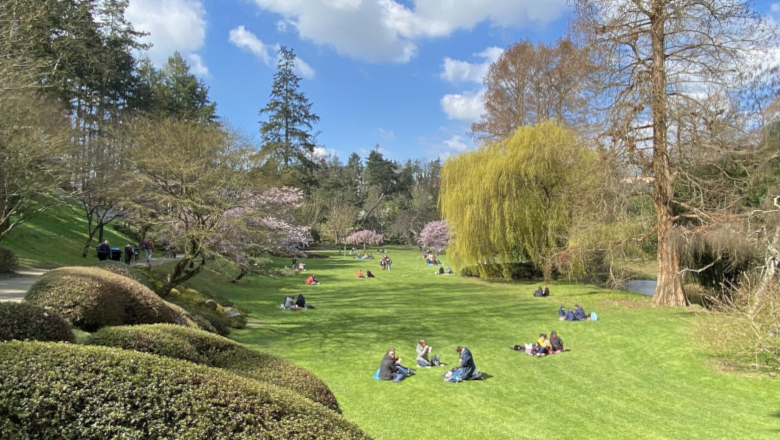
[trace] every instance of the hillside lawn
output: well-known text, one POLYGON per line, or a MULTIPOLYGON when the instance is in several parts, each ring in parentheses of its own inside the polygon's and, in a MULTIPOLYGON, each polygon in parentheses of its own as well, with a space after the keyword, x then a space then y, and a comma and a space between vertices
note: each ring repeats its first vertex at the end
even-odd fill
MULTIPOLYGON (((652 307, 647 297, 623 293, 613 293, 588 285, 552 283, 550 298, 534 298, 530 295, 539 283, 491 282, 457 276, 432 275, 435 268, 425 265, 417 249, 389 247, 393 263, 392 272, 380 271, 378 260, 362 261, 330 251, 314 251, 331 257, 306 259, 308 271, 291 278, 248 277, 237 285, 227 283, 231 275, 207 271, 189 283, 196 289, 224 296, 251 312, 249 329, 234 330, 230 337, 251 347, 275 354, 308 369, 324 380, 334 392, 346 417, 376 439, 563 439, 574 438, 689 439, 780 439, 780 382, 763 375, 747 375, 721 371, 704 350, 696 344, 695 321, 707 318, 695 308, 687 310, 652 307), (450 368, 457 362, 456 345, 469 346, 486 381, 449 384, 439 377, 447 368, 422 369, 399 385, 371 378, 388 346, 395 347, 407 366, 415 367, 415 343, 424 337, 450 368), (548 333, 556 328, 569 352, 537 359, 508 349, 511 345, 535 341, 540 332, 548 333), (599 322, 559 322, 556 312, 559 306, 573 307, 575 302, 599 314, 599 322), (316 309, 293 312, 276 309, 286 295, 297 295, 301 291, 316 309), (372 270, 377 279, 355 279, 357 269, 372 270), (304 278, 314 272, 322 285, 305 286, 304 278)), ((91 264, 95 262, 94 249, 86 260, 79 257, 84 241, 82 222, 66 211, 56 209, 14 231, 1 245, 12 248, 28 267, 52 267, 68 264, 91 264)), ((127 241, 107 226, 107 237, 114 247, 127 241)), ((275 259, 277 265, 289 264, 289 259, 275 259)), ((166 271, 166 264, 154 270, 166 271)))

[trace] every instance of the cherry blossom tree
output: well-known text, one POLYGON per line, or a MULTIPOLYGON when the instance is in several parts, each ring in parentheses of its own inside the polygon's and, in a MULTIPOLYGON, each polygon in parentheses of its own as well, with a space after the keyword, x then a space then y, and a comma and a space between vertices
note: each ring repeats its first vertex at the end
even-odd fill
POLYGON ((294 188, 270 188, 256 172, 260 160, 251 147, 235 134, 217 125, 205 127, 196 123, 171 119, 156 120, 140 119, 128 124, 127 159, 138 179, 136 202, 149 214, 147 218, 158 240, 166 239, 180 247, 182 258, 168 271, 162 292, 164 296, 172 289, 200 273, 209 261, 219 259, 228 260, 237 265, 242 273, 250 272, 260 255, 281 250, 299 254, 311 240, 307 228, 295 225, 294 211, 299 208, 303 197, 302 191, 294 188))
POLYGON ((363 244, 364 252, 367 244, 376 245, 381 244, 384 238, 382 234, 379 234, 372 230, 361 230, 353 233, 346 238, 346 243, 353 244, 363 244))
POLYGON ((427 223, 421 232, 420 237, 418 241, 421 246, 441 252, 447 247, 449 236, 449 229, 446 221, 443 220, 439 221, 434 221, 427 223))

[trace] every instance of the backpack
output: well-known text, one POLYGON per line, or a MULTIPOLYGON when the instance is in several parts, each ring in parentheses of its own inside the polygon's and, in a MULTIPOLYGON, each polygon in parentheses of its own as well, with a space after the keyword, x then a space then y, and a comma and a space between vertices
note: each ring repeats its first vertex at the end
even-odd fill
POLYGON ((591 321, 597 321, 598 317, 596 313, 597 312, 592 312, 590 318, 591 316, 591 321))
POLYGON ((434 366, 440 366, 441 364, 440 359, 438 355, 433 355, 431 359, 431 364, 434 366))

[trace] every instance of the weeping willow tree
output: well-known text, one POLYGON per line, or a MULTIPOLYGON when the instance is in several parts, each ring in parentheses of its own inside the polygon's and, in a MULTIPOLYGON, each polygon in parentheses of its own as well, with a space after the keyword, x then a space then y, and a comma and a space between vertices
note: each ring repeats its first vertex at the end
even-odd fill
POLYGON ((521 127, 506 139, 481 146, 477 149, 448 159, 441 172, 440 211, 454 233, 447 253, 456 268, 472 265, 477 265, 481 277, 495 272, 495 263, 504 263, 504 272, 508 271, 506 263, 529 261, 544 272, 546 278, 551 277, 558 258, 567 248, 572 226, 575 222, 577 211, 585 209, 598 183, 597 155, 586 148, 571 131, 553 122, 544 122, 538 125, 521 127))

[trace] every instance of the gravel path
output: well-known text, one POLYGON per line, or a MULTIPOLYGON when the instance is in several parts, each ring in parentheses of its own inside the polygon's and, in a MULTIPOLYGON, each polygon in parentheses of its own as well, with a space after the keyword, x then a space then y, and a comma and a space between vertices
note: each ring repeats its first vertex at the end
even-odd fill
MULTIPOLYGON (((42 269, 22 269, 13 274, 0 276, 0 301, 4 301, 21 302, 24 296, 36 279, 47 271, 42 269)), ((154 266, 174 260, 170 258, 151 258, 151 265, 154 266)), ((144 261, 139 261, 138 266, 146 266, 144 261)))

